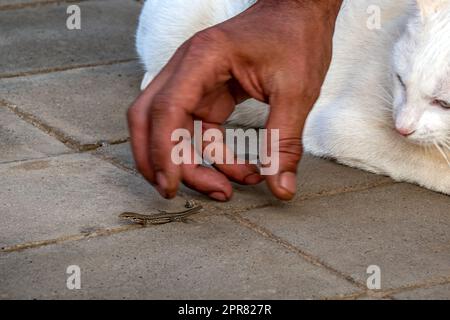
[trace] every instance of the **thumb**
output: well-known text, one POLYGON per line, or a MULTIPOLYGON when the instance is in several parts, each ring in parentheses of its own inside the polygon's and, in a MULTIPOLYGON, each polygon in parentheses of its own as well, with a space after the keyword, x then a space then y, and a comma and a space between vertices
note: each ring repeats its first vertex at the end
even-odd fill
MULTIPOLYGON (((278 198, 282 200, 290 200, 295 196, 297 188, 297 172, 298 164, 301 159, 303 151, 302 138, 302 133, 306 119, 311 108, 309 104, 305 107, 301 99, 285 99, 277 101, 271 101, 271 109, 266 127, 267 130, 266 141, 262 144, 267 147, 268 154, 270 153, 271 162, 270 166, 275 166, 275 170, 270 170, 266 178, 268 186, 273 194, 278 198)), ((260 161, 263 163, 262 174, 264 174, 264 161, 260 161)))

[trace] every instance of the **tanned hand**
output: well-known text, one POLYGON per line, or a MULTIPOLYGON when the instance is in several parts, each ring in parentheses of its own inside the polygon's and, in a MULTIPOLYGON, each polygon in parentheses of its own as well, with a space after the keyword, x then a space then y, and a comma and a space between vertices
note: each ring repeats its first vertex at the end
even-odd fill
POLYGON ((246 184, 257 184, 263 180, 255 165, 216 165, 214 169, 192 164, 175 165, 171 160, 171 152, 175 143, 171 141, 171 134, 175 129, 182 128, 193 129, 193 120, 201 120, 206 128, 219 128, 231 114, 238 103, 251 98, 270 104, 270 113, 266 129, 279 129, 280 139, 279 172, 275 175, 266 177, 267 184, 275 196, 283 200, 291 200, 296 192, 296 177, 297 167, 302 155, 302 133, 306 118, 318 97, 331 61, 333 36, 336 18, 343 0, 260 0, 245 12, 228 21, 198 33, 181 46, 160 73, 129 108, 128 117, 133 152, 138 170, 166 198, 174 198, 180 182, 219 201, 228 201, 232 195, 231 181, 246 184))

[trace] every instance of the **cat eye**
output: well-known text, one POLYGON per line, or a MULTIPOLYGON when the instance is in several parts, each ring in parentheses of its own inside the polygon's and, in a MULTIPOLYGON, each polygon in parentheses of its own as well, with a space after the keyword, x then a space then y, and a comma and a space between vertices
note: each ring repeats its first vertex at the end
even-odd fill
POLYGON ((450 102, 447 102, 443 100, 442 100, 437 99, 433 101, 433 104, 441 107, 445 109, 450 109, 450 102))
POLYGON ((406 86, 402 78, 398 73, 397 76, 396 74, 398 80, 404 89, 406 89, 406 86))

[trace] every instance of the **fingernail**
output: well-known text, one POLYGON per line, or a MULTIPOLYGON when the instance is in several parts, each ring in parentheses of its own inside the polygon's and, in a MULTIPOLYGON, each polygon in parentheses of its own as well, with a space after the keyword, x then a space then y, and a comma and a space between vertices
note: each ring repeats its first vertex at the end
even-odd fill
POLYGON ((280 175, 279 181, 280 187, 281 187, 290 193, 294 195, 296 193, 297 187, 297 183, 296 174, 295 174, 291 172, 285 172, 280 175))
POLYGON ((216 200, 223 202, 225 202, 229 200, 225 194, 221 192, 213 192, 209 194, 209 198, 210 197, 216 200))
POLYGON ((249 174, 248 176, 244 178, 244 183, 250 185, 252 185, 260 183, 263 179, 263 178, 260 174, 256 173, 252 173, 254 174, 249 174))
POLYGON ((156 188, 160 194, 164 197, 167 197, 167 192, 168 184, 167 180, 165 176, 162 172, 157 172, 155 178, 156 176, 156 188))

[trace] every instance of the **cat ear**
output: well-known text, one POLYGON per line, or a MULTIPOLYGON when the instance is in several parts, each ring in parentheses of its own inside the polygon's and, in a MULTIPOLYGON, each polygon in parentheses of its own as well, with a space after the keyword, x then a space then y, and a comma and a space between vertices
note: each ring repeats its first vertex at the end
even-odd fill
POLYGON ((417 0, 418 6, 422 19, 422 21, 424 21, 441 10, 443 6, 450 3, 450 0, 417 0))

